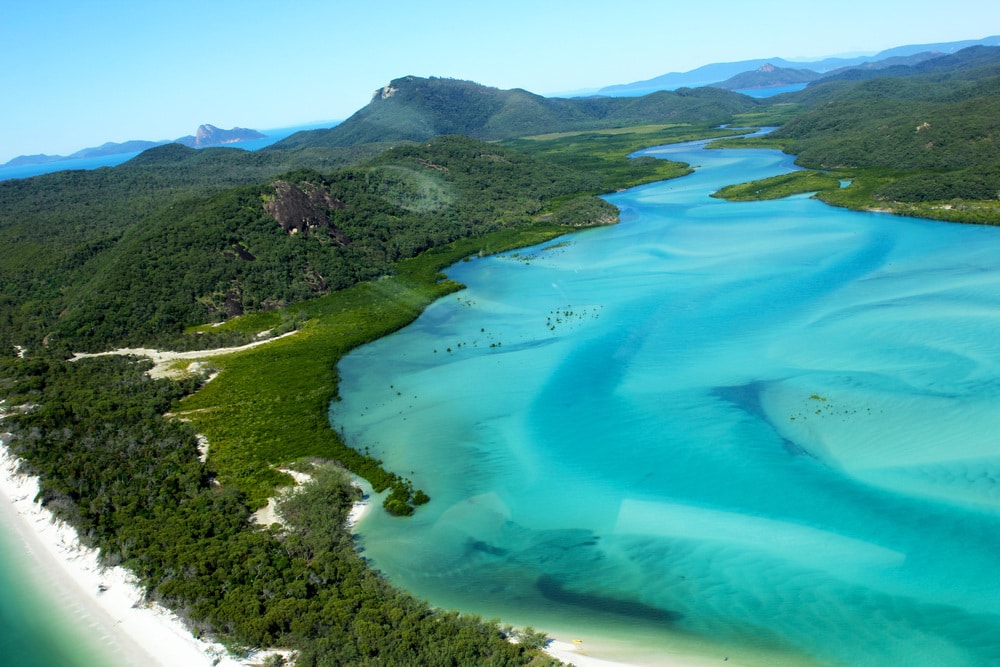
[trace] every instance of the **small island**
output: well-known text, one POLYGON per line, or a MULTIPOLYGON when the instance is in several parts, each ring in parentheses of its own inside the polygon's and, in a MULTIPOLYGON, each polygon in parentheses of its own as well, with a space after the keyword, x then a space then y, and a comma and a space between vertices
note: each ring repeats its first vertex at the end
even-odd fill
POLYGON ((131 140, 123 142, 107 142, 97 147, 85 148, 66 156, 40 154, 18 156, 1 165, 0 168, 45 164, 57 162, 100 157, 144 151, 165 144, 176 143, 195 148, 234 144, 247 141, 266 138, 267 136, 255 130, 237 127, 228 130, 222 129, 210 124, 204 124, 199 127, 194 135, 186 135, 174 140, 149 141, 145 140, 131 140))

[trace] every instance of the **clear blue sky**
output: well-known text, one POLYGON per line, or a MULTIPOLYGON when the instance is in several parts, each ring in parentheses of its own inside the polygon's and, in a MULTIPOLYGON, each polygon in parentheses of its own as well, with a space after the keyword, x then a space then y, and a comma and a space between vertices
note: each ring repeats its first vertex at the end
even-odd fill
POLYGON ((1000 33, 1000 4, 994 0, 909 0, 905 2, 842 0, 833 3, 664 0, 512 0, 477 2, 449 0, 290 0, 286 2, 247 0, 10 0, 0 13, 0 163, 20 154, 64 154, 108 141, 173 139, 194 132, 200 123, 266 129, 346 117, 368 102, 373 90, 403 75, 455 77, 502 88, 521 87, 542 95, 626 83, 716 62, 772 57, 815 58, 854 52, 872 53, 895 46, 981 38, 1000 33))

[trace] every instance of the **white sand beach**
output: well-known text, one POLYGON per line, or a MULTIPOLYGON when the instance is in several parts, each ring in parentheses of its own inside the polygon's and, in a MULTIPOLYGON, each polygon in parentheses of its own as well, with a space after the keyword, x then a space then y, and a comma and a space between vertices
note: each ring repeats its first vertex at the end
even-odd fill
POLYGON ((72 606, 92 630, 95 641, 107 646, 108 653, 120 655, 120 664, 138 667, 191 667, 219 665, 223 667, 237 667, 252 663, 238 661, 228 656, 223 646, 195 639, 178 618, 164 608, 144 603, 142 592, 129 572, 122 567, 102 568, 98 562, 96 550, 81 547, 74 528, 54 520, 50 512, 33 501, 39 489, 35 478, 17 474, 17 462, 0 440, 0 510, 16 532, 10 541, 17 541, 37 566, 39 587, 58 590, 60 594, 73 600, 72 606))
MULTIPOLYGON (((39 587, 57 590, 91 629, 95 639, 119 659, 118 664, 124 667, 247 667, 260 664, 271 651, 259 651, 242 659, 232 658, 221 644, 196 639, 176 615, 159 605, 147 603, 134 576, 123 567, 101 567, 96 550, 81 546, 74 528, 55 519, 51 513, 34 500, 39 488, 37 479, 17 472, 18 461, 7 448, 4 435, 0 433, 0 509, 6 524, 13 526, 16 540, 36 566, 39 587)), ((659 656, 626 662, 589 655, 591 650, 600 655, 616 655, 615 649, 588 640, 586 650, 582 641, 554 639, 545 650, 550 656, 577 667, 703 667, 711 663, 697 658, 659 656)), ((372 490, 359 480, 364 496, 352 507, 347 520, 349 527, 354 528, 372 509, 372 490)), ((257 513, 256 521, 265 525, 281 520, 275 513, 273 502, 257 513)), ((288 471, 296 477, 296 486, 308 481, 309 475, 288 471)))
MULTIPOLYGON (((76 609, 82 611, 97 637, 111 652, 120 655, 120 665, 132 667, 243 667, 261 663, 264 652, 245 660, 230 657, 222 645, 195 639, 176 616, 158 605, 144 603, 142 591, 131 574, 123 567, 103 568, 98 562, 96 550, 81 546, 72 527, 54 520, 50 512, 32 501, 39 490, 36 478, 17 474, 17 462, 0 439, 0 510, 15 528, 16 537, 44 575, 38 583, 72 598, 76 609)), ((658 656, 649 660, 623 662, 595 657, 589 652, 613 656, 614 648, 606 652, 588 640, 585 644, 556 638, 545 651, 552 656, 576 667, 633 667, 655 665, 667 667, 705 667, 710 662, 696 658, 658 656)), ((349 520, 352 526, 372 508, 370 497, 354 505, 349 520)))
POLYGON ((610 657, 623 655, 623 649, 612 645, 598 638, 567 640, 555 637, 544 650, 547 654, 567 664, 577 667, 708 667, 714 665, 724 665, 728 667, 740 667, 740 663, 732 660, 727 657, 715 658, 681 654, 667 655, 655 650, 645 650, 640 646, 630 647, 625 658, 610 657))
MULTIPOLYGON (((173 613, 159 605, 145 603, 142 591, 129 571, 121 567, 104 568, 99 564, 97 551, 81 546, 74 528, 53 518, 53 514, 33 501, 39 489, 37 479, 17 473, 17 460, 9 451, 0 433, 0 509, 6 524, 13 526, 15 534, 11 536, 34 562, 39 580, 37 586, 59 591, 60 596, 73 601, 69 606, 85 617, 81 620, 92 628, 95 640, 107 647, 107 652, 120 656, 119 665, 133 667, 245 667, 259 664, 273 651, 259 651, 241 660, 230 656, 222 645, 196 639, 173 613)), ((353 506, 347 522, 353 527, 371 509, 369 489, 363 488, 365 496, 353 506)), ((302 484, 310 477, 295 472, 297 483, 302 484)))

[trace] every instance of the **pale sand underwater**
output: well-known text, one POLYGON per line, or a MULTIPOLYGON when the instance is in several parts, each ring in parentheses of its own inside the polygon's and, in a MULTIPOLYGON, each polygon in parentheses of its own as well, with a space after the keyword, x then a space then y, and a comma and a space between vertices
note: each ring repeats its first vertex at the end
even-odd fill
POLYGON ((433 305, 409 328, 350 353, 340 364, 340 397, 331 417, 351 443, 405 472, 433 501, 405 523, 374 514, 358 527, 366 556, 393 581, 433 603, 546 630, 565 643, 581 637, 587 655, 635 662, 627 642, 660 651, 648 661, 689 654, 756 665, 826 664, 973 667, 1000 661, 1000 448, 996 440, 1000 382, 1000 233, 994 229, 844 211, 801 196, 776 202, 726 203, 707 197, 717 186, 787 171, 791 158, 771 151, 696 151, 681 147, 664 154, 703 167, 694 175, 609 196, 622 210, 621 225, 577 233, 538 247, 457 264, 446 272, 468 288, 433 305))

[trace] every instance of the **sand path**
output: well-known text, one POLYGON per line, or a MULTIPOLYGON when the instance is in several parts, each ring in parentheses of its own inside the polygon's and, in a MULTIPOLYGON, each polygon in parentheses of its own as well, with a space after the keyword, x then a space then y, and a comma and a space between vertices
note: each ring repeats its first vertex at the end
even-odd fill
POLYGON ((98 353, 75 353, 72 360, 102 356, 115 355, 129 355, 148 357, 155 363, 149 374, 152 378, 171 376, 173 362, 186 359, 197 360, 248 350, 287 337, 298 332, 292 331, 287 333, 246 344, 241 346, 203 350, 185 351, 170 351, 145 348, 124 348, 98 353))

